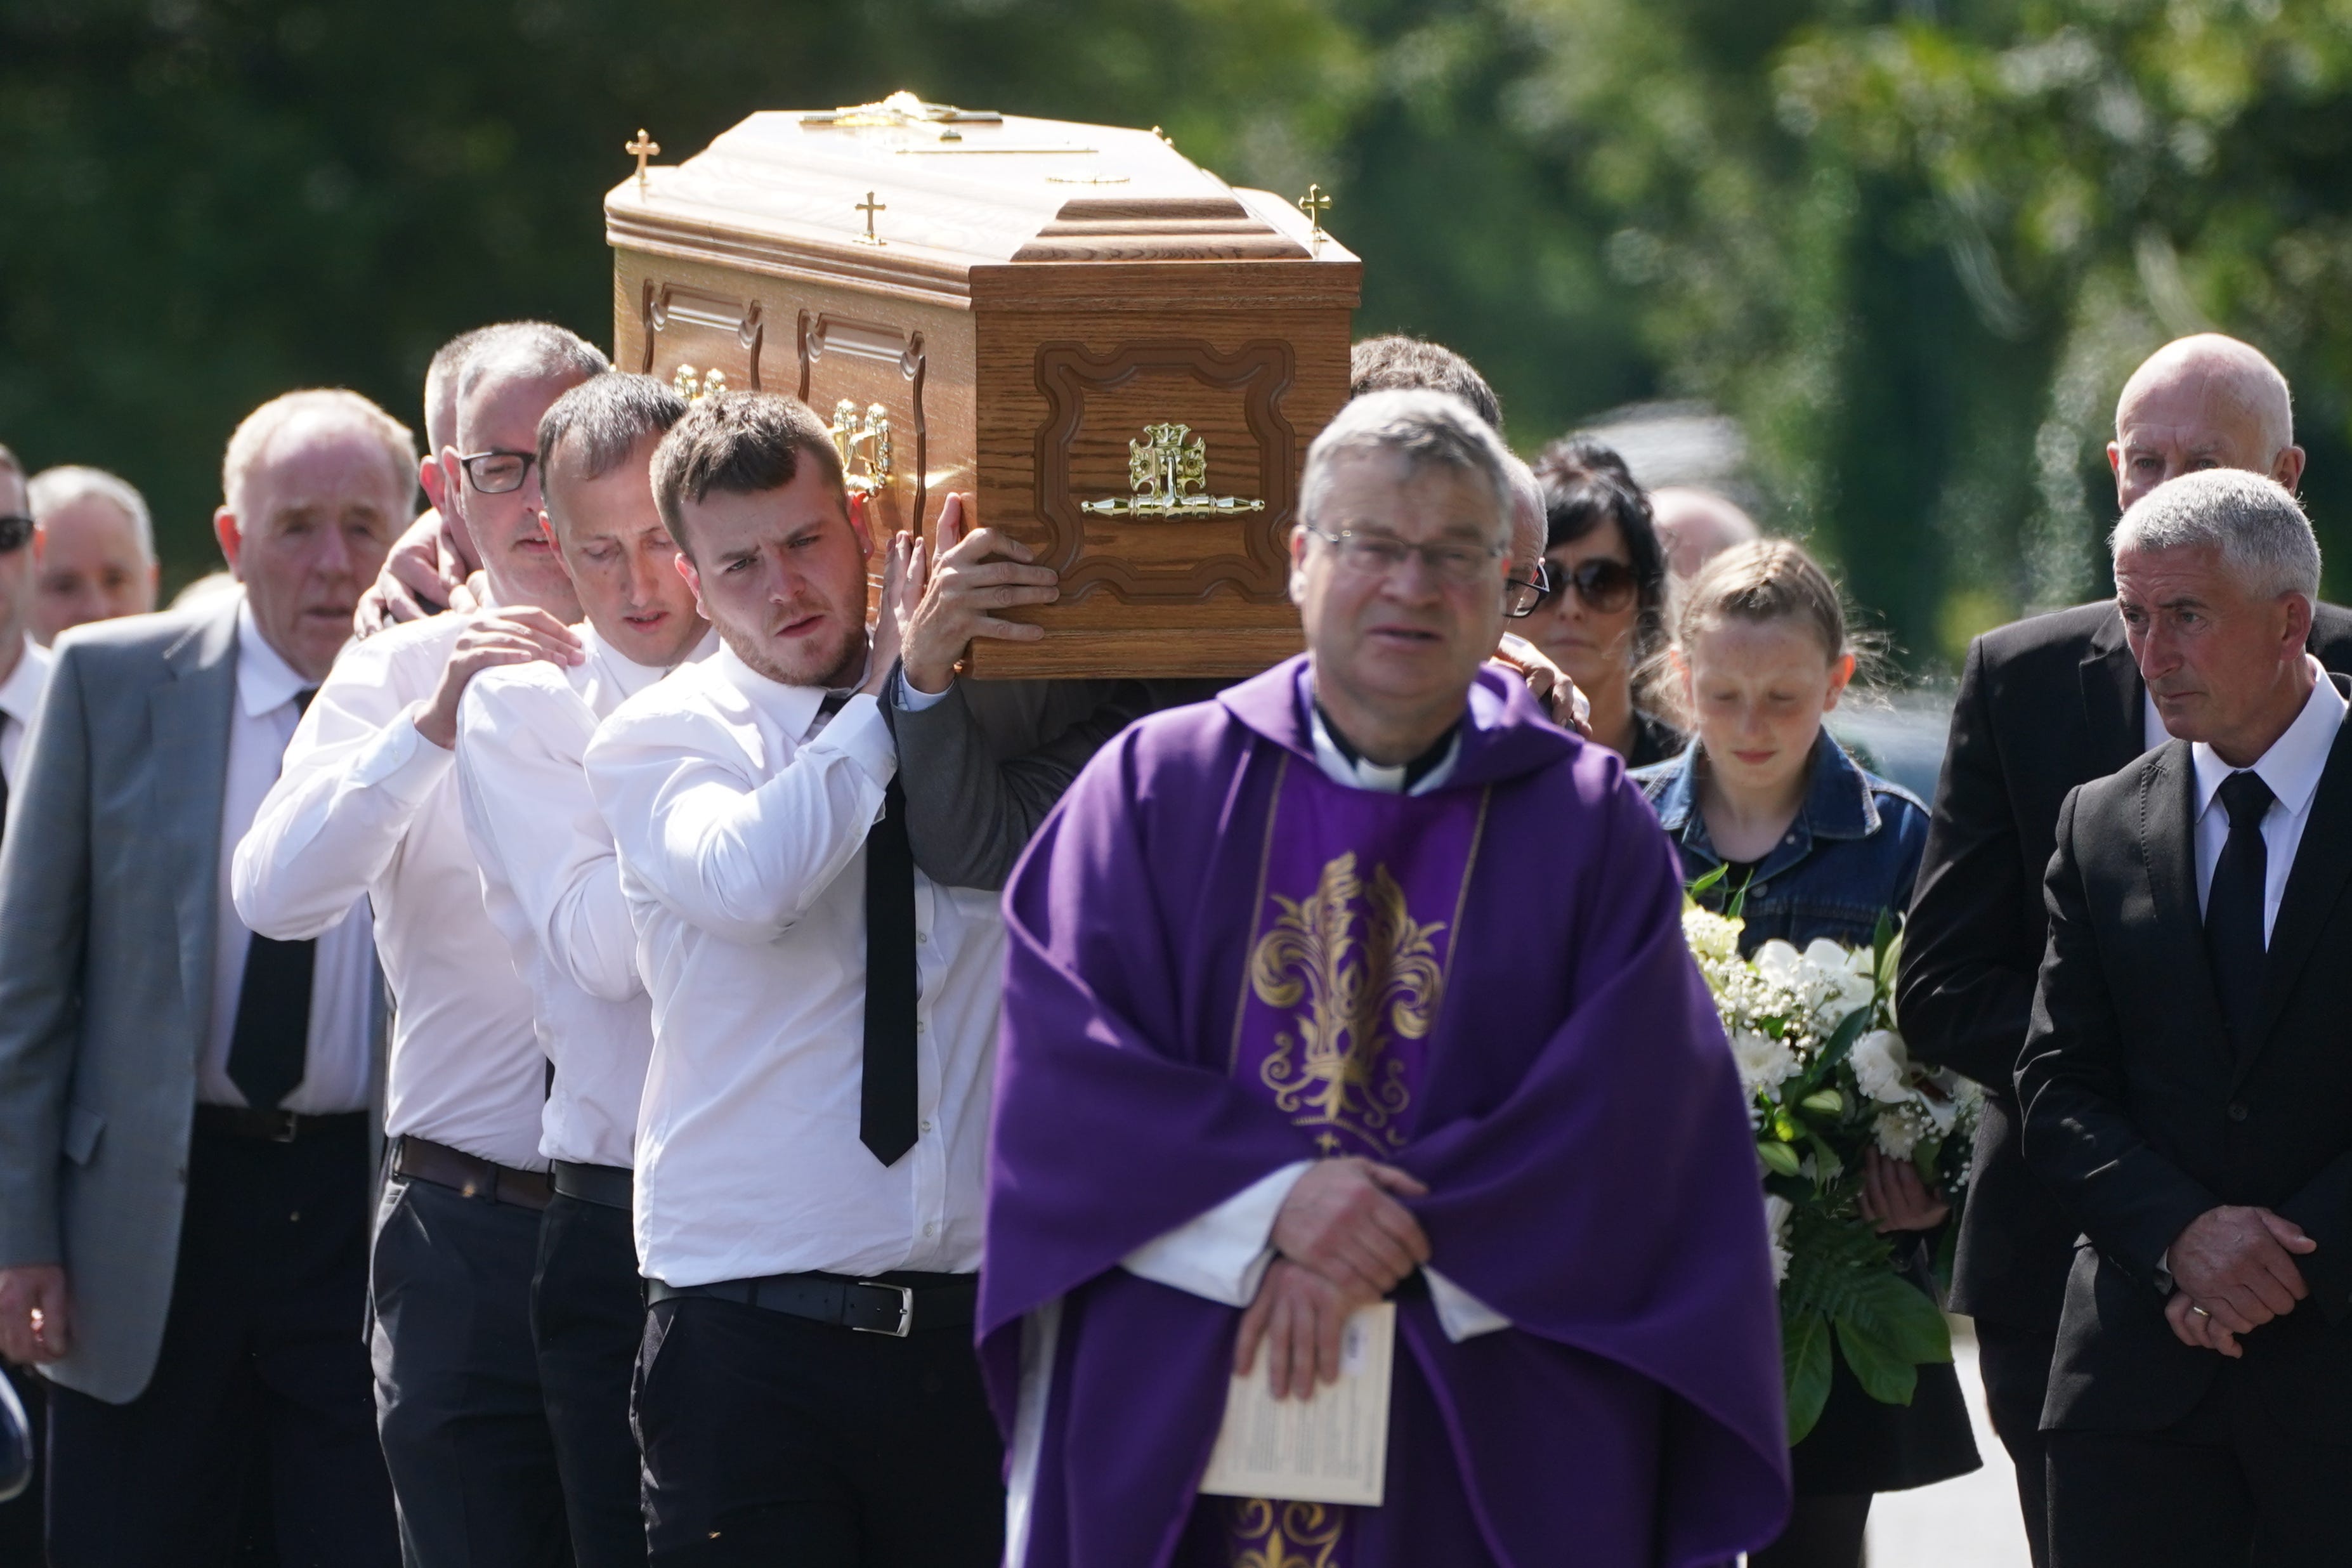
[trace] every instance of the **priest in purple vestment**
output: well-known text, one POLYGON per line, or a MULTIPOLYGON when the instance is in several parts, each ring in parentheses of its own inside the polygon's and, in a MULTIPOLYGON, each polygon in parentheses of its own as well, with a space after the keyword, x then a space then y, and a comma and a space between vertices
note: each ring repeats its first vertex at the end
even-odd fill
POLYGON ((1011 1568, 1525 1568, 1721 1564, 1776 1536, 1789 1502, 1776 1309, 1750 1131, 1730 1055, 1682 937, 1675 858, 1615 755, 1554 728, 1518 682, 1481 668, 1503 621, 1509 493, 1500 443, 1465 406, 1439 394, 1399 391, 1350 403, 1310 449, 1292 563, 1308 652, 1205 703, 1146 718, 1093 758, 1013 874, 980 1329, 992 1397, 1011 1440, 1011 1568), (1200 1494, 1233 1372, 1246 1371, 1295 1397, 1338 1374, 1342 1322, 1382 1297, 1398 1303, 1384 1494, 1378 1507, 1200 1494))

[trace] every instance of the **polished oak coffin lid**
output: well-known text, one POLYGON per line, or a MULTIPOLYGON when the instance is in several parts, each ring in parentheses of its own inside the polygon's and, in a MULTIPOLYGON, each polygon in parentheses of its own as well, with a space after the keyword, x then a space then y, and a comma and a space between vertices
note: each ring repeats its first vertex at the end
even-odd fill
POLYGON ((605 198, 608 241, 627 249, 777 275, 843 281, 940 303, 969 304, 980 282, 1042 264, 1240 263, 1249 265, 1254 292, 1341 295, 1352 306, 1360 276, 1359 260, 1288 201, 1268 193, 1234 187, 1185 158, 1159 132, 948 109, 897 94, 881 103, 840 110, 758 112, 677 166, 654 166, 617 185, 605 198))

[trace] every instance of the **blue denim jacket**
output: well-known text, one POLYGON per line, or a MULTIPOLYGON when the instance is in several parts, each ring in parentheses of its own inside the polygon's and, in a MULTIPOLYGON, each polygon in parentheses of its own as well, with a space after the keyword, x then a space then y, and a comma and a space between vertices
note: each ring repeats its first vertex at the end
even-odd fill
MULTIPOLYGON (((1882 912, 1900 920, 1907 908, 1927 837, 1929 814, 1919 799, 1900 786, 1864 771, 1824 731, 1810 757, 1806 799, 1783 839, 1757 868, 1743 904, 1743 951, 1750 954, 1766 941, 1780 937, 1801 946, 1819 936, 1858 947, 1871 942, 1882 912)), ((1632 772, 1679 852, 1686 882, 1724 863, 1711 844, 1698 804, 1696 771, 1700 750, 1696 740, 1678 759, 1632 772)), ((1732 890, 1718 881, 1700 900, 1719 910, 1732 890)))

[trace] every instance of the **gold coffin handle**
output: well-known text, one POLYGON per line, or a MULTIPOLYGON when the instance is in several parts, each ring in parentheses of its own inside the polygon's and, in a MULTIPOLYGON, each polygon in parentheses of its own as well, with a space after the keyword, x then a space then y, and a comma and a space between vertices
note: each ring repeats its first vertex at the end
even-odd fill
POLYGON ((1169 518, 1206 516, 1264 510, 1264 500, 1204 495, 1207 459, 1204 437, 1192 435, 1187 424, 1163 423, 1146 426, 1143 439, 1129 441, 1130 495, 1081 502, 1080 511, 1097 515, 1169 518))
POLYGON ((845 489, 866 496, 886 488, 893 468, 892 431, 886 405, 872 403, 862 414, 852 398, 838 400, 829 431, 841 462, 845 489))

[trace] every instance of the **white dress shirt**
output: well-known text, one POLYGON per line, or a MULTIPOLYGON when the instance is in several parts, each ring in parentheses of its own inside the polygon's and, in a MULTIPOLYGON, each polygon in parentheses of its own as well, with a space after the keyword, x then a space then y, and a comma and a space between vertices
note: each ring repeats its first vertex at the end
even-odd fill
MULTIPOLYGON (((2305 656, 2315 675, 2314 688, 2297 718, 2251 768, 2275 796, 2261 824, 2266 856, 2263 940, 2268 944, 2317 787, 2348 706, 2317 660, 2305 656)), ((2197 812, 2195 833, 2197 888, 2200 914, 2207 904, 2214 874, 2230 832, 2229 812, 2217 792, 2236 770, 2202 742, 2191 744, 2197 812)))
MULTIPOLYGON (((1121 1266, 1141 1278, 1231 1306, 1244 1307, 1254 1300, 1274 1255, 1270 1235, 1282 1205, 1313 1162, 1302 1160, 1275 1171, 1227 1200, 1130 1253, 1121 1266)), ((1459 756, 1458 735, 1443 758, 1407 790, 1404 766, 1384 766, 1347 753, 1330 735, 1319 710, 1309 715, 1318 768, 1335 784, 1381 793, 1423 795, 1440 786, 1453 773, 1459 756)), ((1422 1268, 1444 1331, 1454 1342, 1509 1327, 1510 1321, 1428 1266, 1422 1268)))
POLYGON ((312 702, 287 753, 283 772, 235 855, 235 906, 252 929, 286 940, 318 935, 331 926, 358 893, 373 899, 378 952, 396 1005, 387 1087, 386 1133, 419 1136, 513 1168, 545 1170, 539 1146, 545 1068, 533 1027, 530 996, 484 908, 479 876, 461 817, 453 753, 423 738, 413 721, 430 698, 467 617, 446 614, 401 626, 346 647, 312 702))
MULTIPOLYGON (((650 1003, 637 973, 635 936, 610 831, 599 815, 583 768, 586 749, 603 718, 668 672, 633 662, 584 623, 574 628, 587 655, 583 663, 567 668, 539 660, 487 670, 471 680, 460 703, 457 773, 465 826, 478 859, 486 912, 503 936, 533 1000, 538 1040, 554 1072, 541 1120, 541 1152, 551 1161, 631 1167, 640 1101, 653 1044, 650 1003)), ((707 656, 718 644, 713 632, 688 655, 689 661, 707 656)))
MULTIPOLYGON (((240 603, 236 619, 236 695, 230 723, 220 827, 212 1005, 205 1048, 198 1065, 197 1099, 203 1103, 244 1107, 248 1101, 228 1075, 227 1067, 251 933, 238 917, 231 894, 235 851, 279 773, 280 764, 300 714, 297 695, 311 685, 265 640, 248 605, 240 603)), ((308 1115, 365 1110, 371 1094, 374 972, 371 912, 363 896, 347 901, 343 912, 315 942, 305 1077, 281 1102, 285 1109, 308 1115)))
POLYGON ((12 792, 19 781, 19 757, 47 681, 54 655, 24 637, 20 656, 5 681, 0 681, 0 779, 5 779, 12 792))
POLYGON ((768 680, 724 647, 627 701, 604 725, 586 754, 590 786, 615 838, 656 1036, 638 1128, 635 1228, 643 1271, 675 1287, 787 1272, 973 1271, 981 1259, 987 1125, 1004 939, 995 895, 914 879, 918 941, 918 1142, 893 1165, 884 1167, 859 1140, 865 995, 865 844, 898 760, 876 699, 855 696, 828 721, 819 712, 824 691, 768 680))

